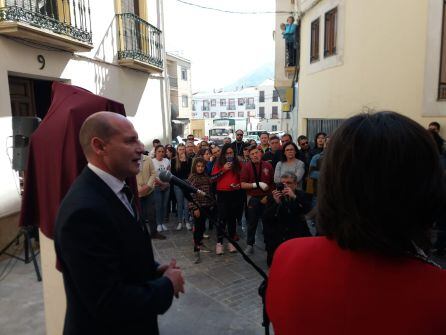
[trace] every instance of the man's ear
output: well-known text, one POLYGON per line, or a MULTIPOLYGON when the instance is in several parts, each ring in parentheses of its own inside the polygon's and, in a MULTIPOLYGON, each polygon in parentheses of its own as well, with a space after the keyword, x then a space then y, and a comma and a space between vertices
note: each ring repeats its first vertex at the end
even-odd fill
POLYGON ((105 142, 101 139, 97 137, 93 137, 91 140, 90 145, 92 149, 93 152, 97 155, 103 155, 105 148, 105 142))

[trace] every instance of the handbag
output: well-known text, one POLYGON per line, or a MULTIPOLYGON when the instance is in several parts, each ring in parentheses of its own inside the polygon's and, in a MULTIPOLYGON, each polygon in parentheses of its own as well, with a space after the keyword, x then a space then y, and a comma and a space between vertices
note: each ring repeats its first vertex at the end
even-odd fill
POLYGON ((306 182, 306 188, 305 192, 309 194, 314 194, 315 191, 314 186, 314 179, 313 179, 309 177, 307 177, 306 182))

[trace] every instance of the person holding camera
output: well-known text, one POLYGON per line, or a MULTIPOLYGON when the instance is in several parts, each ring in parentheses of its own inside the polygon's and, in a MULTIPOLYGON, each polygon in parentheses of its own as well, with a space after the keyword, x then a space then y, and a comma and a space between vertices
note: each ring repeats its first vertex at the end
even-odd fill
POLYGON ((240 174, 241 188, 246 190, 248 198, 247 201, 247 212, 246 210, 248 228, 247 235, 247 247, 245 251, 248 255, 254 252, 253 246, 255 242, 255 236, 258 223, 263 211, 266 198, 273 188, 273 183, 274 173, 271 163, 261 160, 262 154, 256 146, 251 146, 249 149, 250 162, 244 164, 240 174))
POLYGON ((271 265, 274 253, 281 243, 293 238, 300 237, 309 237, 311 234, 305 220, 305 214, 311 209, 310 202, 306 199, 304 191, 298 190, 298 183, 297 176, 291 172, 286 172, 281 176, 280 183, 276 183, 276 188, 268 198, 262 219, 263 224, 267 256, 267 265, 271 265))

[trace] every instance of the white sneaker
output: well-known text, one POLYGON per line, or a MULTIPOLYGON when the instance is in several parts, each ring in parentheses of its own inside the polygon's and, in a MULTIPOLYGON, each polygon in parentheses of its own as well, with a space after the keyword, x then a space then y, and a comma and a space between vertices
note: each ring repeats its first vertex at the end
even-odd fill
POLYGON ((162 232, 163 230, 162 225, 157 225, 157 230, 158 232, 162 232))
POLYGON ((237 250, 235 247, 232 243, 228 243, 228 250, 230 253, 234 253, 238 251, 237 250))
POLYGON ((223 244, 221 243, 217 243, 216 246, 216 254, 218 255, 222 255, 224 253, 223 248, 223 244))
POLYGON ((186 222, 186 227, 189 231, 192 230, 192 227, 190 223, 188 222, 186 222))
POLYGON ((176 228, 177 232, 178 231, 182 230, 182 222, 179 222, 176 228))
POLYGON ((166 225, 164 224, 162 224, 162 229, 163 231, 167 231, 168 229, 166 225))

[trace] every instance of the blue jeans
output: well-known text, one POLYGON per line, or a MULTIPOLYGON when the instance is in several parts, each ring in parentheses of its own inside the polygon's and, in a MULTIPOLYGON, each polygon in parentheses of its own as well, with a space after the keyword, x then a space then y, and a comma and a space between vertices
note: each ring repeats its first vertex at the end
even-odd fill
POLYGON ((163 190, 159 189, 161 188, 156 187, 154 191, 155 201, 156 221, 157 225, 162 225, 167 212, 167 205, 169 197, 170 192, 170 188, 167 188, 163 190))
POLYGON ((179 187, 175 185, 174 187, 174 191, 177 203, 177 210, 178 222, 187 222, 189 221, 189 217, 188 202, 183 193, 180 187, 179 187))

